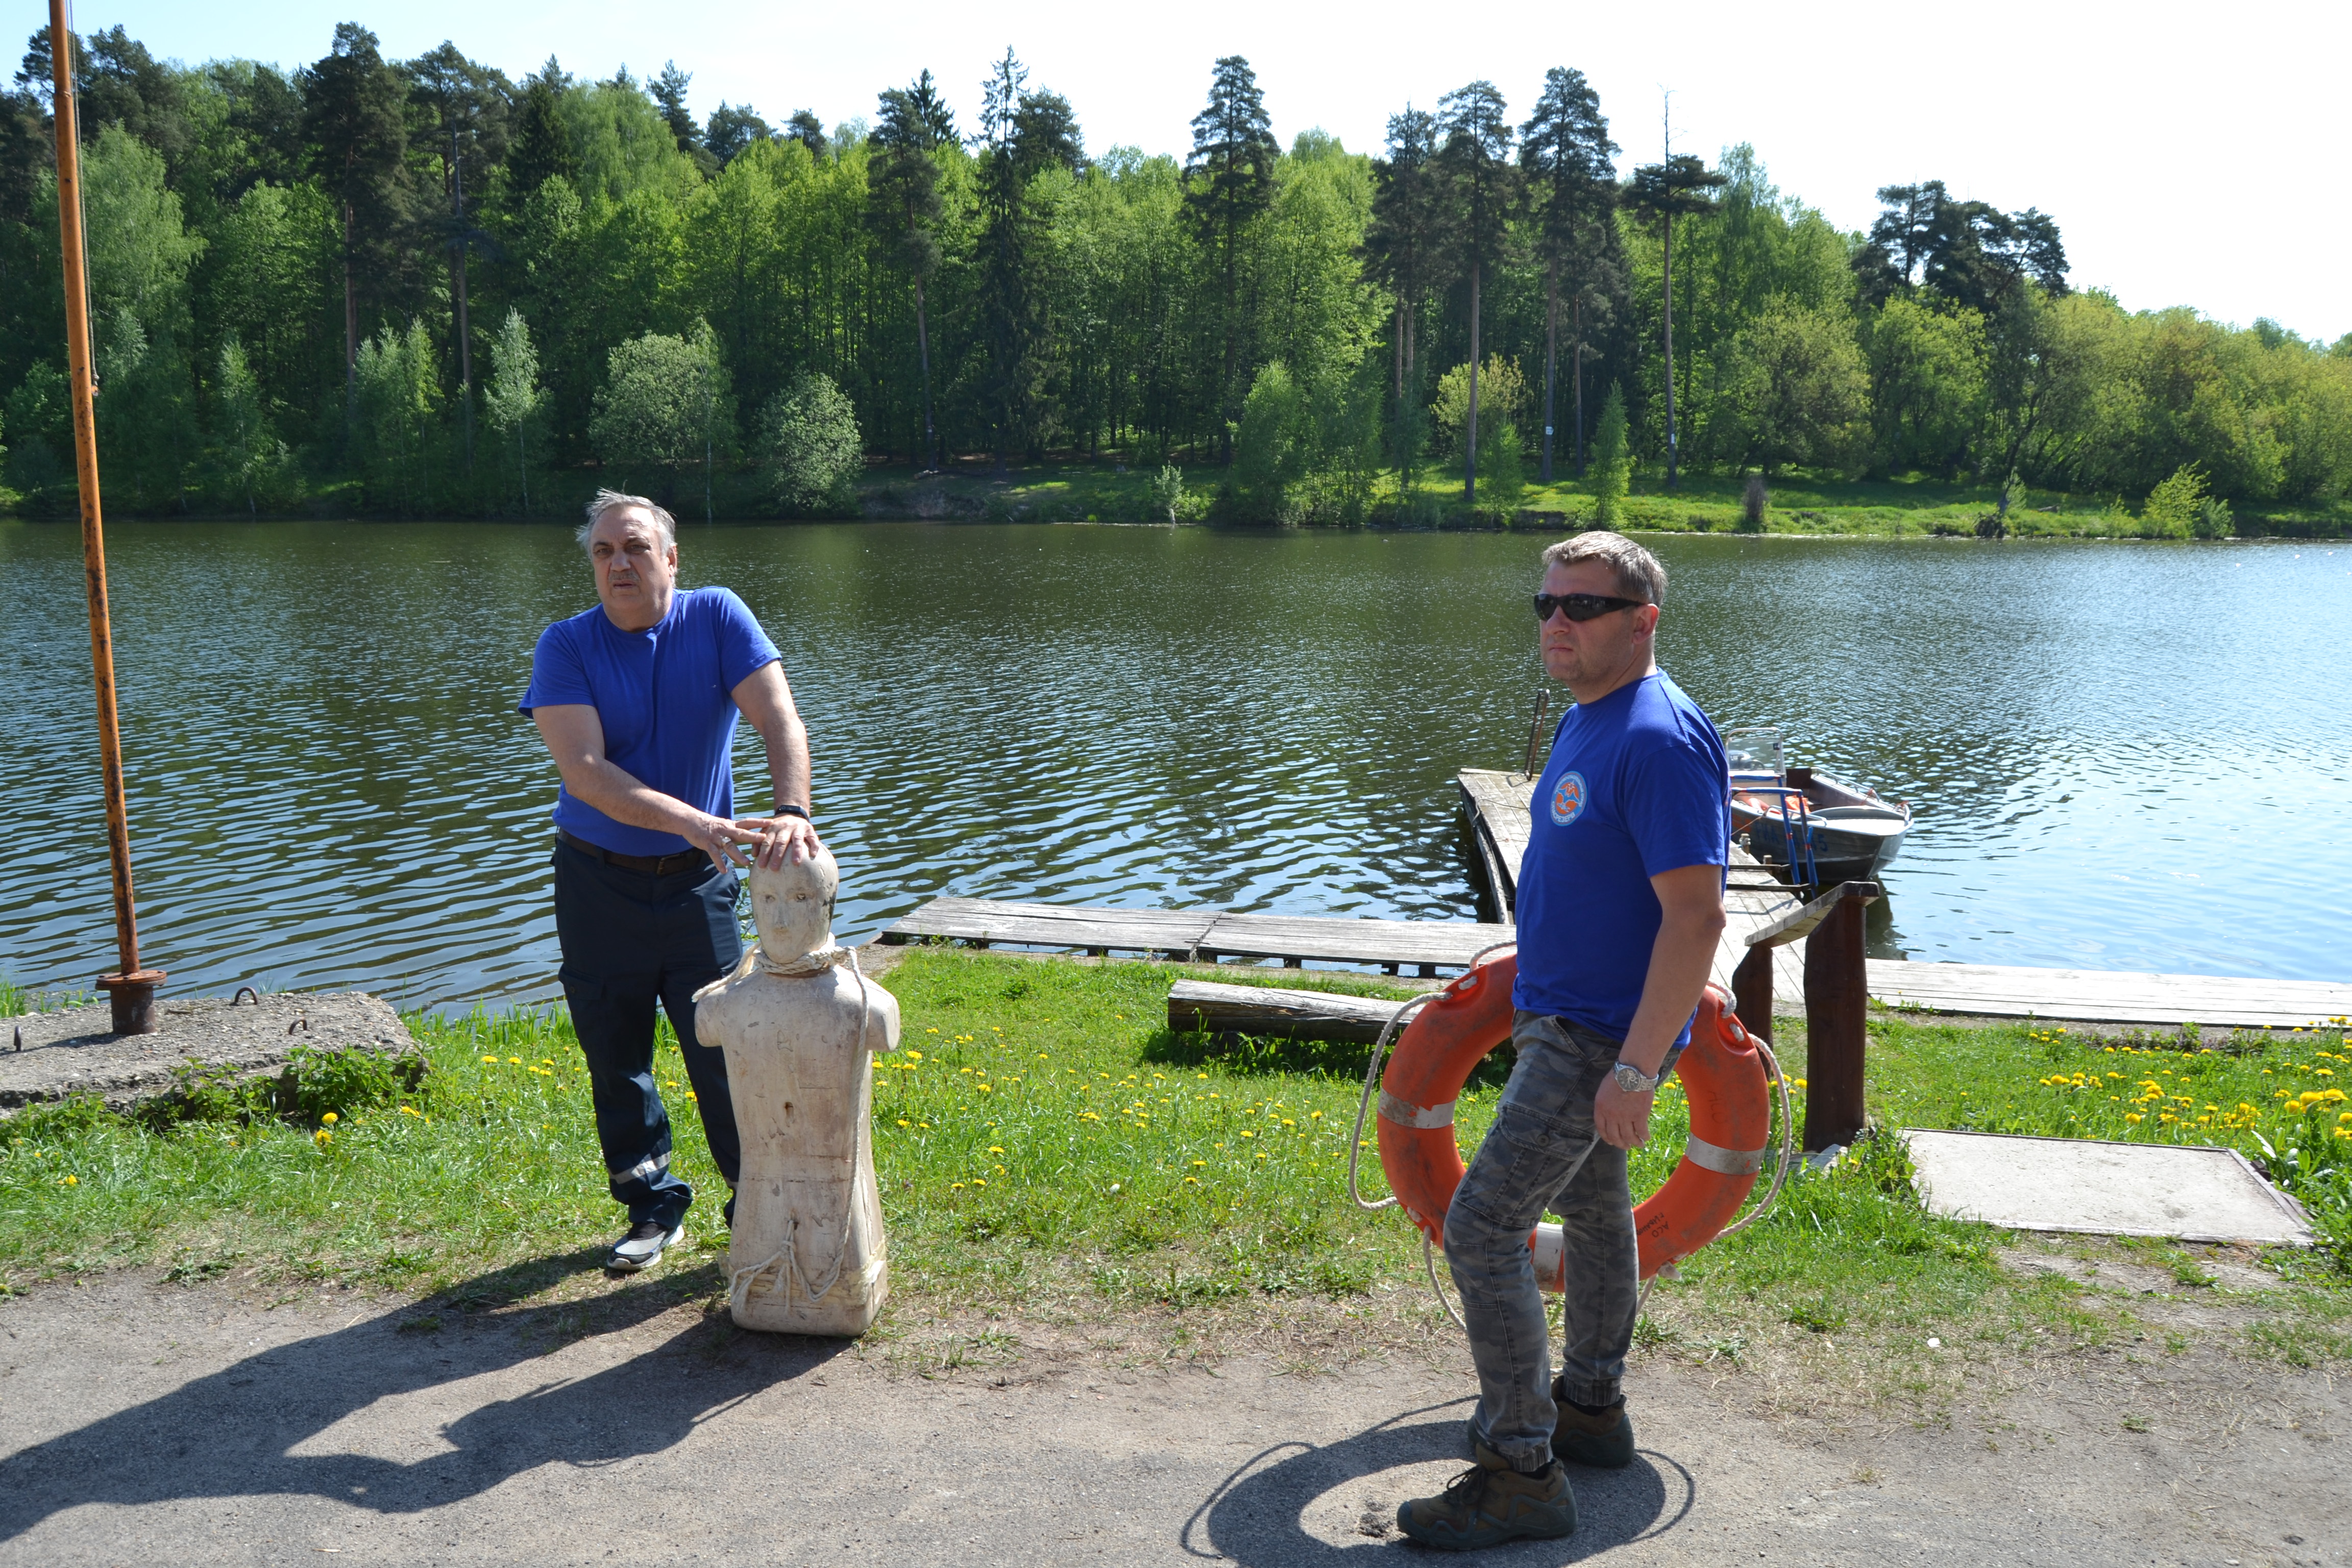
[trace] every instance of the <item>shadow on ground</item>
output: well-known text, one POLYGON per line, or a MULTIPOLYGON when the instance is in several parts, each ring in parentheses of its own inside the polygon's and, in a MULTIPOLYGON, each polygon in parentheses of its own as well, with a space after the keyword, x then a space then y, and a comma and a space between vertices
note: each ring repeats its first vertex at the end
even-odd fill
MULTIPOLYGON (((1463 1419, 1474 1401, 1466 1399, 1401 1414, 1350 1437, 1320 1447, 1300 1442, 1274 1445, 1236 1468, 1187 1521, 1180 1537, 1186 1553, 1202 1560, 1229 1559, 1243 1568, 1311 1568, 1360 1559, 1361 1552, 1402 1545, 1416 1552, 1392 1531, 1399 1494, 1384 1473, 1404 1467, 1462 1461, 1463 1419), (1311 1504, 1335 1490, 1343 1493, 1351 1512, 1360 1498, 1366 1531, 1360 1539, 1338 1546, 1310 1531, 1306 1521, 1311 1504)), ((1517 1542, 1478 1553, 1482 1563, 1564 1564, 1671 1531, 1690 1515, 1696 1500, 1695 1479, 1678 1461, 1644 1450, 1625 1470, 1570 1469, 1580 1516, 1575 1535, 1558 1541, 1517 1542)))
POLYGON ((419 1447, 446 1443, 446 1449, 408 1462, 350 1454, 303 1456, 294 1451, 338 1422, 379 1402, 520 1365, 591 1336, 625 1331, 719 1284, 716 1265, 635 1283, 587 1303, 518 1308, 558 1275, 597 1271, 602 1249, 521 1263, 465 1282, 422 1304, 402 1304, 341 1330, 258 1352, 217 1373, 0 1460, 0 1542, 19 1537, 53 1515, 87 1504, 132 1505, 220 1496, 310 1495, 389 1514, 414 1514, 486 1492, 511 1476, 547 1465, 591 1468, 664 1451, 748 1397, 820 1368, 847 1342, 739 1333, 724 1315, 703 1318, 656 1347, 591 1376, 549 1382, 523 1396, 480 1405, 435 1431, 416 1433, 419 1447))

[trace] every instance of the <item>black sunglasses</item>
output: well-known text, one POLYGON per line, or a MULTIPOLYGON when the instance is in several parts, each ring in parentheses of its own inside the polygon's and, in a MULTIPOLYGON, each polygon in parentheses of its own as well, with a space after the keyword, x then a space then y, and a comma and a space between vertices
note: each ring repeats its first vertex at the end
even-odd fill
POLYGON ((1539 593, 1533 596, 1533 606, 1539 622, 1549 621, 1556 611, 1564 612, 1569 619, 1575 622, 1589 621, 1605 614, 1646 604, 1644 600, 1586 594, 1551 595, 1539 593))

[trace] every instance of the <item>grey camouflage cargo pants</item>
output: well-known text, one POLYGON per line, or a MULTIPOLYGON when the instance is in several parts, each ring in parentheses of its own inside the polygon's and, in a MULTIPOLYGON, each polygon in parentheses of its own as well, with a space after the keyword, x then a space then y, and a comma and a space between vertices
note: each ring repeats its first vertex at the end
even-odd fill
POLYGON ((1605 1405, 1617 1400, 1638 1304, 1638 1258, 1625 1152, 1601 1141, 1594 1127, 1593 1099, 1622 1050, 1622 1042, 1566 1019, 1521 1011, 1516 1015, 1513 1039, 1517 1058, 1494 1121, 1452 1201, 1444 1224, 1445 1255, 1459 1293, 1482 1394, 1474 1423, 1486 1440, 1517 1470, 1538 1470, 1549 1462, 1555 1420, 1548 1321, 1528 1241, 1547 1209, 1561 1216, 1566 1242, 1561 1392, 1580 1405, 1605 1405))

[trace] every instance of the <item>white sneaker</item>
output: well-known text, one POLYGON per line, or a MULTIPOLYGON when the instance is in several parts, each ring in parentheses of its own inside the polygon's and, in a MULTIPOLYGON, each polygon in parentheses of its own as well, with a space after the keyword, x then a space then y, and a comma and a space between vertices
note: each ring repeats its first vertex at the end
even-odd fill
POLYGON ((606 1268, 614 1272, 633 1273, 646 1268, 657 1262, 667 1249, 682 1242, 685 1236, 682 1223, 673 1227, 665 1227, 656 1221, 643 1221, 634 1225, 628 1233, 614 1245, 607 1259, 606 1268))

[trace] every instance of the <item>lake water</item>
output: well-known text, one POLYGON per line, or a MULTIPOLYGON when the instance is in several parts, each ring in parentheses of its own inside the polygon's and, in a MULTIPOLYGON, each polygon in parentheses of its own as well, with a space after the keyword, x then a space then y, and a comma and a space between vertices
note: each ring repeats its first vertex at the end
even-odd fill
MULTIPOLYGON (((1142 527, 875 525, 688 528, 681 580, 735 587, 776 637, 814 742, 819 820, 845 870, 841 934, 859 938, 933 895, 1453 920, 1475 918, 1457 836, 1456 767, 1518 765, 1540 674, 1527 602, 1540 540, 1508 535, 1248 533, 1142 527)), ((1780 722, 1794 755, 1913 802, 1919 816, 1872 924, 1873 952, 1923 959, 2352 979, 2352 546, 1901 542, 1680 537, 1653 541, 1673 574, 1661 659, 1720 723, 1780 722)), ((551 997, 557 958, 547 898, 554 768, 517 702, 540 628, 593 602, 588 570, 568 531, 542 524, 126 524, 108 531, 143 952, 180 992, 358 985, 416 1006, 551 997)), ((113 956, 78 532, 70 526, 0 523, 8 595, 0 769, 9 848, 0 870, 0 976, 83 990, 113 956)), ((748 731, 739 760, 740 799, 764 802, 765 773, 748 731)))

